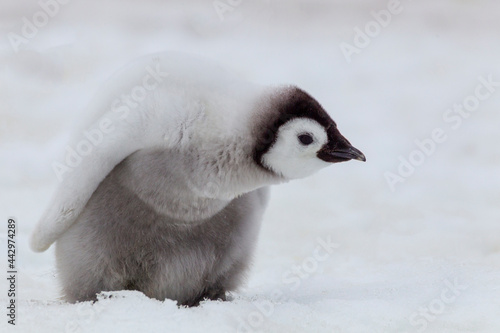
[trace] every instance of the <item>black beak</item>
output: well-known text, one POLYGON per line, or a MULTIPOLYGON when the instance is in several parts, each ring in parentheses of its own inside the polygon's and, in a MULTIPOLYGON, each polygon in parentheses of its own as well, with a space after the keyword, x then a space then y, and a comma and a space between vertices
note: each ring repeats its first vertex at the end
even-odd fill
POLYGON ((317 157, 327 162, 331 162, 333 163, 338 162, 342 162, 354 159, 365 162, 366 158, 363 153, 359 150, 352 146, 344 148, 334 149, 329 149, 327 145, 317 152, 317 157))
MULTIPOLYGON (((353 159, 365 162, 367 160, 366 159, 363 153, 355 147, 351 146, 351 147, 332 150, 327 152, 327 158, 336 160, 345 161, 353 159)), ((336 161, 332 161, 330 162, 334 162, 336 161)))
POLYGON ((366 158, 362 152, 356 148, 351 145, 338 131, 333 132, 334 139, 330 139, 330 143, 327 144, 320 149, 317 154, 317 157, 327 162, 335 163, 338 162, 342 162, 350 160, 357 160, 365 162, 366 158), (332 142, 336 142, 333 145, 332 142))

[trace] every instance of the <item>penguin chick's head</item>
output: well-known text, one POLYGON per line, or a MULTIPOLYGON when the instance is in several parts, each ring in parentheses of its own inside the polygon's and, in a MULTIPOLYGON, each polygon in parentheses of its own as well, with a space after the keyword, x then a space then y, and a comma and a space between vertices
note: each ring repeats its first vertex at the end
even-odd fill
POLYGON ((335 123, 317 101, 304 91, 295 87, 283 89, 279 94, 272 97, 270 114, 271 119, 266 119, 267 127, 265 125, 260 127, 254 158, 256 162, 264 168, 288 179, 302 178, 308 176, 332 163, 342 162, 354 159, 362 161, 366 161, 364 154, 352 146, 349 141, 340 134, 335 123))

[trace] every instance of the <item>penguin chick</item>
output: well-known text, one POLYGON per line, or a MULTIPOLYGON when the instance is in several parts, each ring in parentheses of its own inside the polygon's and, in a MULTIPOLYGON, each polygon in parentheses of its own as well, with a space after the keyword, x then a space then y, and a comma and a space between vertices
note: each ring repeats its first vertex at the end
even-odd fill
POLYGON ((268 186, 307 176, 330 164, 354 159, 365 161, 365 156, 340 134, 335 123, 315 99, 296 86, 262 87, 243 81, 212 64, 182 55, 162 54, 144 58, 125 70, 110 82, 90 108, 93 116, 74 140, 72 154, 79 153, 77 164, 70 156, 55 169, 61 182, 50 205, 32 234, 31 248, 40 253, 56 241, 56 264, 65 299, 70 302, 94 300, 100 291, 137 290, 152 298, 177 300, 178 304, 192 306, 204 299, 225 299, 226 293, 238 287, 249 265, 268 198, 268 186))

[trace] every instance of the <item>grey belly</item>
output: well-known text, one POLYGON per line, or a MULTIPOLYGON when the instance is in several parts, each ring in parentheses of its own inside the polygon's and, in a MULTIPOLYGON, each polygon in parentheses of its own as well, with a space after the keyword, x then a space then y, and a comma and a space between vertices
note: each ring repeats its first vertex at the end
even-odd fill
POLYGON ((193 223, 183 223, 158 213, 129 190, 119 184, 113 176, 108 176, 99 187, 76 222, 56 243, 56 257, 59 274, 67 300, 72 301, 92 299, 96 292, 113 290, 132 289, 140 290, 148 296, 162 300, 168 298, 177 300, 182 304, 207 289, 220 287, 222 291, 230 291, 238 286, 250 260, 257 237, 261 219, 267 200, 267 188, 259 189, 235 199, 213 217, 193 223))

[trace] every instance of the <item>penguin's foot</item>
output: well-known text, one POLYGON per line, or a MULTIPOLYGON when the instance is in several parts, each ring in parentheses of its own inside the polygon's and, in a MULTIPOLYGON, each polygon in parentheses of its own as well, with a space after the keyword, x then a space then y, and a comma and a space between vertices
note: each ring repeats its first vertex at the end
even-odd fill
POLYGON ((215 300, 226 301, 227 299, 225 291, 216 289, 212 290, 209 290, 204 292, 202 295, 187 301, 177 304, 180 306, 194 307, 200 305, 200 302, 207 300, 215 300))

